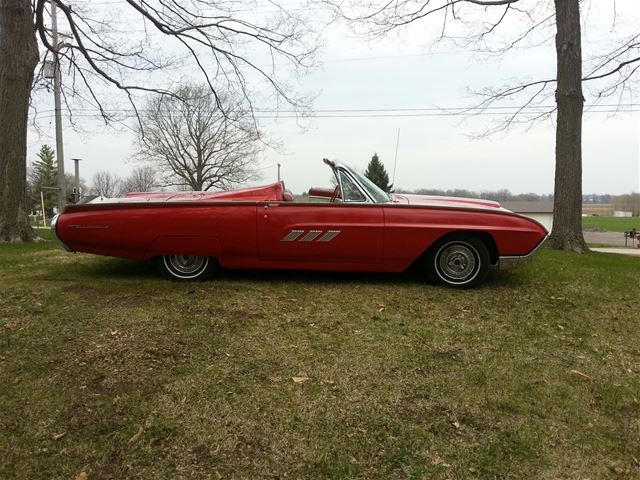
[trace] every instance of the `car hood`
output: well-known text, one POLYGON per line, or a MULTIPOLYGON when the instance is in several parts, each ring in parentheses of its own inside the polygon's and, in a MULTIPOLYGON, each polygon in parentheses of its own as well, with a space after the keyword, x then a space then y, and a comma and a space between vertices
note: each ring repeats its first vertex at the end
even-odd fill
POLYGON ((500 206, 499 202, 489 200, 454 197, 438 196, 403 194, 392 194, 392 199, 394 203, 400 203, 414 205, 437 207, 460 208, 468 208, 488 210, 506 210, 500 206))

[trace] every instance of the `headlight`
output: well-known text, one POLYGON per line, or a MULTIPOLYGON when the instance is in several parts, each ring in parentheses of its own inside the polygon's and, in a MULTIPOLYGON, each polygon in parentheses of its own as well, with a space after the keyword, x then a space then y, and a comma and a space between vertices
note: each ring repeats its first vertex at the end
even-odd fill
POLYGON ((55 234, 57 222, 58 220, 59 214, 56 214, 51 220, 50 227, 54 232, 55 234))

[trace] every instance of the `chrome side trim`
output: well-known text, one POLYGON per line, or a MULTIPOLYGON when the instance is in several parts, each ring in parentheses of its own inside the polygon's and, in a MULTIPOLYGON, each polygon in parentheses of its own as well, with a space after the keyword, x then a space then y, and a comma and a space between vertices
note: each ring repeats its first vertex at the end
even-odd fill
POLYGON ((280 240, 283 242, 292 242, 294 241, 304 233, 304 230, 292 230, 280 240))
POLYGON ((520 256, 499 256, 498 266, 500 270, 507 270, 524 267, 529 264, 544 244, 549 238, 549 233, 529 254, 520 256))
POLYGON ((57 214, 51 219, 50 226, 51 230, 53 231, 57 239, 57 236, 56 227, 59 216, 59 214, 57 214))
POLYGON ((316 239, 322 232, 321 230, 310 230, 305 236, 300 239, 301 242, 310 242, 316 239))
POLYGON ((329 242, 331 241, 341 233, 341 231, 339 230, 328 230, 323 236, 318 239, 319 242, 329 242))
POLYGON ((330 198, 326 197, 313 195, 309 195, 307 200, 311 203, 330 203, 330 198))

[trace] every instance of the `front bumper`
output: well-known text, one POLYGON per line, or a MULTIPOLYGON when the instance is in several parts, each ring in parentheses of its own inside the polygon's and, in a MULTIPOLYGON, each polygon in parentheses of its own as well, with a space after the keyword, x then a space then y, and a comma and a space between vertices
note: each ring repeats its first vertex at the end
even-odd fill
POLYGON ((529 254, 520 256, 500 256, 498 263, 498 268, 502 270, 509 270, 523 267, 529 264, 542 247, 549 237, 548 234, 529 254))

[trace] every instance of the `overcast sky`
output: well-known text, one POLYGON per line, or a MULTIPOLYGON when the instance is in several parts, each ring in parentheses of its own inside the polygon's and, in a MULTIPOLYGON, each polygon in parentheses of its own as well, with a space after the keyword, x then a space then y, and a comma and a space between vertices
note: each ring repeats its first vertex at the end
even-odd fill
MULTIPOLYGON (((507 84, 514 79, 529 80, 553 77, 555 69, 555 54, 552 40, 539 47, 519 50, 499 59, 490 59, 450 44, 432 45, 423 32, 426 27, 414 26, 401 34, 375 42, 365 42, 338 25, 326 32, 326 44, 319 58, 319 68, 301 79, 296 90, 316 95, 314 103, 315 115, 300 122, 284 113, 280 119, 260 119, 262 128, 283 147, 266 151, 259 165, 263 183, 276 180, 276 163, 282 164, 282 177, 289 188, 297 194, 311 187, 328 184, 329 172, 321 161, 324 156, 364 169, 375 151, 393 177, 398 129, 400 133, 394 185, 405 190, 421 188, 487 190, 508 189, 513 192, 553 193, 555 132, 553 121, 544 121, 527 130, 519 128, 481 138, 476 137, 502 117, 488 114, 471 118, 444 115, 433 107, 459 107, 472 105, 478 101, 468 91, 507 84)), ((625 194, 640 189, 640 106, 637 95, 625 109, 636 111, 625 113, 603 113, 614 100, 604 100, 596 112, 585 111, 583 130, 583 192, 625 194)), ((82 117, 84 133, 80 134, 71 129, 65 115, 64 143, 67 171, 73 172, 72 157, 82 158, 81 176, 89 182, 96 171, 108 169, 123 177, 134 167, 135 139, 130 130, 105 128, 96 118, 82 117)), ((613 30, 609 9, 592 10, 584 30, 584 56, 606 49, 612 38, 640 24, 638 0, 617 0, 620 19, 613 30)), ((41 133, 31 132, 29 139, 29 158, 32 162, 41 144, 47 143, 55 147, 54 118, 48 117, 41 124, 41 133)), ((53 97, 39 96, 37 100, 40 109, 52 108, 53 97)))

